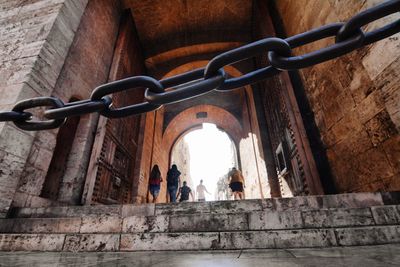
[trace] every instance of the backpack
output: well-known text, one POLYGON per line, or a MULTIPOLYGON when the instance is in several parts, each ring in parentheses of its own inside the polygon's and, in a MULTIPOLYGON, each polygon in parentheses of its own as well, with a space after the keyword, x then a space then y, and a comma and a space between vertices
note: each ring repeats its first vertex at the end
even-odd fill
POLYGON ((180 175, 180 172, 178 171, 176 172, 168 172, 167 175, 167 186, 178 186, 179 181, 178 179, 180 175))

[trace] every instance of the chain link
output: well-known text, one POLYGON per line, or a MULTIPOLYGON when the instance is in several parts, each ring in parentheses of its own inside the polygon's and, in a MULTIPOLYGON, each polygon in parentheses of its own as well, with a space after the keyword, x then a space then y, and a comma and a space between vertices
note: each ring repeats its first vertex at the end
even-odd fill
POLYGON ((336 58, 353 51, 363 46, 368 45, 400 32, 400 19, 372 31, 366 33, 362 30, 363 26, 389 15, 400 11, 400 0, 390 0, 359 13, 345 23, 340 22, 327 25, 284 39, 273 37, 263 39, 223 53, 211 59, 206 68, 198 69, 164 79, 160 81, 148 76, 136 76, 104 84, 94 89, 91 95, 90 99, 64 104, 60 99, 52 97, 40 97, 24 100, 17 103, 11 111, 0 112, 0 122, 10 121, 23 130, 33 131, 53 129, 61 126, 68 117, 82 115, 97 112, 104 116, 111 118, 117 118, 149 112, 158 109, 163 105, 178 102, 204 94, 214 90, 226 91, 245 86, 260 81, 277 74, 283 70, 295 70, 311 66, 336 58), (262 54, 267 52, 270 65, 250 72, 239 77, 228 78, 223 70, 225 66, 262 54), (108 95, 137 88, 145 88, 143 102, 117 108, 113 108, 112 98, 108 95), (292 49, 323 39, 329 37, 335 37, 335 44, 303 55, 292 56, 292 49), (48 107, 52 107, 44 111, 44 117, 49 120, 32 120, 33 115, 25 110, 37 107, 48 107))

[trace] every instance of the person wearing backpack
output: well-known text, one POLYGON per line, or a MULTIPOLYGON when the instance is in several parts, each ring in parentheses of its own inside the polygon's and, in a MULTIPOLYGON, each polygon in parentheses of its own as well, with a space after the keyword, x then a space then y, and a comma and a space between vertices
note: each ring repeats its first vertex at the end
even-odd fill
POLYGON ((182 187, 180 187, 177 197, 178 199, 180 195, 180 197, 179 202, 188 201, 189 199, 189 194, 191 195, 192 199, 192 201, 194 201, 194 197, 191 189, 187 185, 186 181, 184 181, 182 187))
POLYGON ((176 165, 174 163, 169 171, 168 169, 167 176, 167 188, 169 195, 170 202, 172 202, 172 203, 176 202, 177 196, 177 192, 179 184, 179 178, 181 174, 182 173, 178 170, 176 165))
POLYGON ((156 203, 160 190, 160 184, 163 180, 162 179, 161 173, 159 169, 159 167, 156 163, 156 165, 154 165, 150 174, 149 181, 149 191, 153 198, 153 203, 156 203))

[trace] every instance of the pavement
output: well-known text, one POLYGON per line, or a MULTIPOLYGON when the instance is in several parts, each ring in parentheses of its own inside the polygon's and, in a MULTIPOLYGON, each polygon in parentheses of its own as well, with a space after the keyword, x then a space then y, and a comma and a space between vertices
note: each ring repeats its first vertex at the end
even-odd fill
POLYGON ((149 266, 162 267, 215 267, 219 266, 236 267, 249 266, 253 267, 266 266, 277 266, 281 267, 290 266, 321 266, 325 267, 336 266, 360 266, 364 267, 381 266, 400 266, 400 244, 347 247, 315 248, 279 249, 240 250, 228 251, 195 251, 119 252, 81 252, 77 253, 69 252, 0 252, 0 266, 77 266, 81 267, 94 266, 138 266, 145 267, 149 266))

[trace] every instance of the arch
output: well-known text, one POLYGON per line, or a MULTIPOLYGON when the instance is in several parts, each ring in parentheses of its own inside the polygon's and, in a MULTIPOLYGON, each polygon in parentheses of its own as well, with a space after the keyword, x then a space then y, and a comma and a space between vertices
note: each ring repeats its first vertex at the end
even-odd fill
MULTIPOLYGON (((171 161, 170 161, 172 153, 173 150, 175 146, 182 138, 188 134, 193 131, 202 129, 202 124, 204 123, 199 123, 201 124, 194 125, 190 128, 180 134, 175 140, 172 144, 169 153, 169 166, 171 165, 171 161)), ((234 144, 235 150, 235 156, 238 166, 236 167, 240 167, 240 157, 238 145, 229 133, 224 129, 219 127, 216 124, 212 123, 212 124, 216 125, 219 130, 224 132, 232 142, 234 144)))
POLYGON ((173 145, 182 133, 186 132, 195 125, 198 125, 204 123, 212 123, 223 129, 232 139, 237 146, 244 135, 242 126, 235 116, 229 112, 222 108, 210 105, 199 105, 187 109, 180 113, 170 122, 165 131, 163 135, 163 141, 162 146, 165 151, 170 151, 173 145), (196 118, 196 114, 200 112, 207 112, 207 117, 203 118, 196 118))
MULTIPOLYGON (((163 175, 166 175, 170 162, 170 155, 172 147, 178 138, 194 126, 204 123, 212 123, 227 133, 231 138, 235 146, 239 166, 247 177, 249 184, 246 195, 250 198, 256 198, 268 195, 269 188, 268 183, 268 177, 266 167, 264 160, 264 154, 260 136, 252 90, 252 86, 246 86, 240 90, 243 92, 243 97, 237 109, 241 116, 239 117, 235 116, 231 110, 226 109, 222 106, 201 102, 196 102, 191 106, 184 106, 165 121, 165 112, 169 110, 168 106, 160 109, 146 116, 146 121, 153 126, 145 129, 144 137, 150 135, 154 137, 148 167, 142 171, 144 177, 150 172, 152 165, 158 164, 163 175), (207 116, 202 118, 197 118, 196 114, 200 112, 207 112, 207 116)), ((206 66, 209 61, 203 60, 197 60, 170 69, 164 73, 160 73, 160 79, 173 76, 187 71, 206 66)), ((235 78, 243 74, 236 66, 229 65, 223 68, 231 76, 235 78)), ((160 195, 166 195, 166 185, 162 185, 160 195)))

